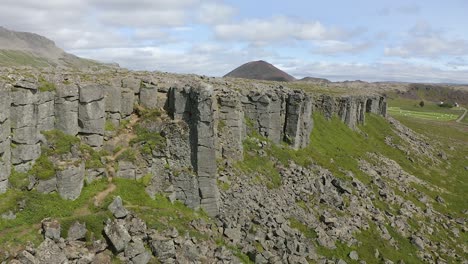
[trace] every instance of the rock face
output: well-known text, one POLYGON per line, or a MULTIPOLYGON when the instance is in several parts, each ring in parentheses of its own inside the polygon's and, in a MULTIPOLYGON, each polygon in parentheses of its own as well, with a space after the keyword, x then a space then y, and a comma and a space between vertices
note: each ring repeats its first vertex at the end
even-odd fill
MULTIPOLYGON (((101 147, 103 143, 103 139, 105 123, 106 122, 105 115, 106 105, 104 99, 104 87, 97 85, 88 85, 80 88, 78 115, 78 123, 80 128, 79 135, 84 142, 93 147, 101 147)), ((114 102, 109 103, 109 109, 112 109, 114 102)), ((109 97, 111 101, 113 99, 109 97)))
POLYGON ((58 170, 56 175, 57 183, 57 188, 58 192, 63 199, 74 200, 78 198, 80 194, 83 187, 85 174, 85 167, 83 162, 75 161, 74 164, 67 164, 67 166, 62 168, 58 170))
POLYGON ((11 131, 10 126, 10 91, 0 83, 0 194, 6 192, 8 185, 8 179, 10 175, 11 167, 11 159, 10 136, 11 131))
MULTIPOLYGON (((284 142, 294 149, 307 148, 313 128, 312 113, 321 113, 329 118, 335 115, 353 129, 364 123, 366 112, 386 116, 386 99, 379 96, 333 96, 312 94, 299 90, 292 90, 277 84, 255 84, 244 89, 230 87, 230 82, 204 80, 200 78, 169 78, 148 74, 143 75, 113 76, 104 81, 90 78, 82 81, 77 77, 57 74, 53 76, 47 76, 47 81, 54 85, 54 89, 42 90, 43 76, 29 77, 14 75, 8 77, 10 81, 0 86, 0 193, 6 191, 12 165, 18 172, 27 172, 41 155, 41 145, 45 144, 45 139, 41 132, 56 129, 73 136, 78 136, 82 142, 96 149, 102 148, 105 141, 116 134, 106 130, 107 126, 119 127, 122 120, 127 119, 134 113, 134 104, 138 103, 146 109, 165 110, 172 120, 153 124, 154 133, 164 134, 165 150, 154 150, 144 166, 124 160, 118 161, 117 178, 139 179, 146 173, 153 175, 148 193, 164 192, 169 193, 171 198, 180 200, 192 208, 203 208, 211 217, 219 213, 219 199, 217 161, 226 160, 230 162, 244 159, 243 140, 251 133, 263 136, 277 144, 284 142)), ((30 185, 43 193, 57 192, 65 199, 76 199, 80 194, 85 176, 89 181, 105 173, 87 168, 75 154, 53 163, 59 167, 55 177, 30 185)))

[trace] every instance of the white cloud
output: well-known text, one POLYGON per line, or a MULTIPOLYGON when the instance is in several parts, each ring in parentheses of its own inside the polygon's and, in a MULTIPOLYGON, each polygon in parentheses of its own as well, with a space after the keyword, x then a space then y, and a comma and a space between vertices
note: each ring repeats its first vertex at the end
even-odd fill
POLYGON ((385 49, 385 55, 390 56, 406 58, 415 57, 437 58, 445 56, 465 56, 468 52, 468 40, 457 38, 446 37, 443 31, 433 29, 428 23, 419 23, 408 31, 406 39, 401 43, 395 46, 387 47, 385 49))
POLYGON ((301 40, 336 40, 349 37, 349 32, 339 29, 331 27, 326 27, 317 21, 313 22, 299 22, 283 16, 280 16, 269 19, 250 19, 244 20, 238 23, 223 24, 215 26, 214 30, 217 37, 222 40, 245 41, 261 44, 266 44, 275 41, 283 41, 292 39, 301 40))
POLYGON ((310 64, 304 63, 298 64, 295 69, 291 74, 300 77, 310 76, 315 77, 322 77, 337 81, 352 80, 381 81, 419 82, 432 82, 455 83, 468 83, 468 70, 450 70, 444 69, 430 65, 401 62, 397 62, 387 61, 388 62, 366 63, 337 63, 319 62, 310 64))
POLYGON ((410 3, 409 4, 393 7, 385 7, 378 10, 378 14, 381 15, 386 16, 395 14, 410 15, 415 15, 421 12, 421 8, 420 6, 413 3, 414 4, 410 3))
POLYGON ((367 50, 372 47, 372 43, 368 42, 363 42, 355 43, 339 41, 331 40, 327 41, 323 41, 316 44, 317 47, 318 48, 312 51, 321 54, 333 55, 346 53, 347 54, 355 54, 363 52, 367 50))
POLYGON ((210 3, 205 3, 200 6, 198 14, 198 20, 203 23, 208 24, 217 24, 224 23, 230 21, 235 14, 236 14, 237 10, 231 6, 220 3, 212 2, 208 2, 210 3))

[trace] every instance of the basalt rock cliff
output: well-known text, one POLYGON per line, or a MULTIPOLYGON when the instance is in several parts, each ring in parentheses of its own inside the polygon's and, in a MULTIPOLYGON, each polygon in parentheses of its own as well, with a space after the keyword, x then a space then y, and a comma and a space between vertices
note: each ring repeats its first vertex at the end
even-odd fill
MULTIPOLYGON (((153 133, 163 134, 163 148, 153 149, 144 162, 137 164, 121 160, 114 176, 137 179, 149 174, 153 176, 148 190, 149 194, 164 191, 193 208, 202 208, 214 217, 219 211, 219 194, 217 182, 217 160, 222 159, 233 161, 243 158, 243 141, 248 133, 255 132, 277 144, 283 142, 294 149, 301 149, 309 144, 310 134, 314 127, 311 113, 318 112, 329 118, 336 115, 351 128, 364 123, 366 112, 386 116, 386 102, 384 97, 378 95, 358 96, 334 96, 310 93, 292 89, 273 83, 247 87, 221 79, 209 79, 196 76, 179 76, 149 73, 129 73, 105 77, 97 75, 94 80, 80 79, 75 75, 54 72, 28 75, 3 72, 0 96, 0 193, 8 190, 10 171, 28 172, 41 154, 41 148, 47 141, 41 132, 57 130, 69 135, 78 137, 84 143, 96 149, 104 148, 107 141, 111 142, 114 135, 105 126, 118 126, 136 114, 136 105, 149 109, 160 109, 169 118, 154 122, 153 133), (176 176, 164 174, 166 165, 181 172, 176 176), (47 85, 54 89, 46 89, 47 85)), ((72 155, 56 162, 56 176, 46 180, 32 179, 27 189, 35 189, 48 193, 56 190, 64 199, 75 199, 79 197, 84 181, 103 176, 106 172, 102 169, 87 168, 77 155, 72 155)))

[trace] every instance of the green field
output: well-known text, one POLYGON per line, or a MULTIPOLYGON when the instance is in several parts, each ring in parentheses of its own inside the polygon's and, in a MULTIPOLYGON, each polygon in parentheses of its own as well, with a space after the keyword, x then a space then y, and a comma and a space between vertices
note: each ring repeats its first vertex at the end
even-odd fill
POLYGON ((405 110, 399 107, 389 107, 388 109, 388 113, 393 116, 404 116, 417 118, 433 120, 446 121, 456 120, 459 116, 458 114, 446 113, 435 112, 415 111, 409 110, 405 110))

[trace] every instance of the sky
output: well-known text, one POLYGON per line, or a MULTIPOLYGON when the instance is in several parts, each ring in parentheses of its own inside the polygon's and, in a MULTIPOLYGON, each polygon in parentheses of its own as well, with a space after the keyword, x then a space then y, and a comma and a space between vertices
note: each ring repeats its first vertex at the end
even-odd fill
POLYGON ((55 41, 58 46, 75 55, 107 62, 115 62, 128 69, 200 74, 210 76, 222 76, 243 63, 255 60, 265 60, 298 78, 309 76, 327 78, 334 81, 353 80, 378 81, 468 83, 468 0, 378 0, 329 0, 325 1, 305 0, 271 1, 257 0, 118 0, 0 0, 0 25, 12 30, 38 33, 55 41))

